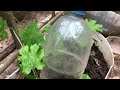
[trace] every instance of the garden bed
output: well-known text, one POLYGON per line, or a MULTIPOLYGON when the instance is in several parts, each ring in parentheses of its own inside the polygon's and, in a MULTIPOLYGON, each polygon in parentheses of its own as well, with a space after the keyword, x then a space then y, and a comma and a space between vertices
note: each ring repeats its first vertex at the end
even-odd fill
MULTIPOLYGON (((14 52, 15 48, 16 48, 15 45, 14 41, 10 32, 9 28, 6 29, 6 30, 9 36, 7 40, 4 40, 0 42, 0 62, 1 60, 0 64, 2 64, 6 61, 6 57, 10 58, 9 57, 9 54, 13 52, 14 52)), ((27 13, 24 19, 18 23, 17 24, 18 29, 20 27, 25 27, 30 23, 34 21, 38 21, 39 22, 46 18, 49 14, 50 16, 50 12, 44 11, 45 12, 41 11, 32 11, 28 13, 27 13)), ((18 60, 14 60, 16 61, 10 65, 0 76, 0 79, 4 79, 11 74, 17 69, 16 62, 18 60)), ((42 26, 42 23, 39 23, 39 26, 42 26)), ((18 75, 17 77, 14 79, 18 79, 18 75)))
MULTIPOLYGON (((102 56, 102 55, 97 48, 94 47, 92 50, 94 49, 94 51, 98 52, 95 57, 96 59, 97 60, 93 59, 94 58, 90 56, 89 62, 86 69, 85 73, 86 73, 93 79, 104 79, 108 71, 108 68, 106 63, 104 59, 105 58, 101 58, 102 56), (93 74, 94 72, 94 76, 93 74)), ((41 26, 44 24, 40 22, 40 21, 41 21, 47 17, 47 16, 51 14, 48 12, 36 11, 32 11, 28 13, 22 21, 19 21, 21 22, 17 24, 18 29, 20 27, 25 27, 30 23, 33 21, 37 21, 41 23, 39 23, 39 26, 41 26)), ((6 57, 9 57, 9 54, 13 52, 15 49, 15 45, 13 41, 12 37, 10 33, 9 28, 7 28, 7 32, 9 33, 9 39, 1 42, 0 43, 1 44, 3 45, 0 47, 0 59, 1 59, 0 62, 1 60, 0 64, 4 63, 6 60, 5 56, 6 57), (6 52, 5 54, 3 53, 6 52), (2 47, 2 50, 1 48, 2 47)), ((114 78, 114 76, 116 76, 120 77, 120 58, 117 58, 117 61, 115 57, 115 64, 112 69, 109 75, 108 74, 108 78, 114 78)), ((16 62, 18 60, 14 60, 16 61, 10 65, 0 76, 0 79, 4 79, 17 69, 16 62)), ((17 76, 14 78, 17 79, 21 77, 17 76)), ((119 13, 118 10, 117 13, 119 13)), ((18 75, 20 75, 19 73, 18 75)))

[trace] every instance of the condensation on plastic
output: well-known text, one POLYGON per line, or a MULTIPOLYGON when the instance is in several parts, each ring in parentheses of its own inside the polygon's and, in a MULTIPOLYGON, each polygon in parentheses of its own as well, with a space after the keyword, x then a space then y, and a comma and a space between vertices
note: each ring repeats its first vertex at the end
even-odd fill
POLYGON ((88 27, 85 22, 82 18, 77 16, 73 14, 70 14, 63 16, 58 19, 52 26, 51 31, 50 29, 46 38, 45 51, 45 57, 48 68, 49 68, 54 71, 60 73, 69 75, 73 75, 77 73, 83 73, 85 68, 86 68, 88 61, 91 49, 92 43, 92 38, 91 31, 88 27))

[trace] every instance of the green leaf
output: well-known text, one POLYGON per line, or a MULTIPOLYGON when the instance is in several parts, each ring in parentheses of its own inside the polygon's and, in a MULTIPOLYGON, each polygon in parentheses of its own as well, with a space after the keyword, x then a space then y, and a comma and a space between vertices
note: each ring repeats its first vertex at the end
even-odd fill
POLYGON ((29 52, 29 47, 27 46, 29 45, 25 46, 19 50, 19 54, 22 55, 23 55, 29 52))
POLYGON ((38 56, 41 60, 44 56, 44 50, 42 48, 38 53, 39 56, 38 56))
POLYGON ((43 62, 39 63, 37 63, 35 64, 37 69, 37 70, 41 70, 45 67, 45 63, 43 62))
POLYGON ((90 29, 94 32, 98 32, 98 31, 102 32, 103 26, 100 24, 96 24, 96 21, 95 20, 91 20, 90 18, 90 20, 86 19, 85 20, 90 29))
POLYGON ((5 31, 0 31, 0 40, 4 40, 8 38, 8 33, 5 31))
POLYGON ((49 25, 45 26, 44 30, 47 32, 51 29, 51 25, 47 24, 49 25))
POLYGON ((26 77, 28 79, 36 79, 36 76, 29 74, 28 75, 24 75, 24 77, 26 77))
POLYGON ((31 68, 25 68, 27 67, 23 68, 23 71, 22 72, 28 75, 31 71, 31 68))
POLYGON ((35 69, 36 68, 38 70, 42 70, 45 66, 46 65, 43 61, 42 63, 42 58, 44 57, 44 53, 43 49, 41 49, 40 50, 39 45, 35 44, 29 47, 27 44, 27 46, 23 46, 19 51, 20 57, 19 55, 18 60, 21 60, 21 64, 20 65, 22 66, 18 66, 21 68, 22 72, 23 73, 27 75, 30 74, 31 70, 35 69))
POLYGON ((30 46, 35 44, 42 45, 45 41, 42 35, 42 33, 40 29, 38 27, 38 22, 33 22, 26 27, 28 28, 19 28, 19 35, 24 44, 25 45, 26 45, 30 46))
POLYGON ((39 48, 40 47, 36 44, 34 44, 34 45, 30 47, 31 52, 32 54, 36 54, 39 48))
POLYGON ((7 21, 2 19, 4 18, 0 17, 0 40, 4 40, 8 38, 8 34, 5 30, 7 25, 6 22, 7 21))
POLYGON ((90 79, 90 78, 87 74, 83 74, 82 80, 83 79, 90 79))

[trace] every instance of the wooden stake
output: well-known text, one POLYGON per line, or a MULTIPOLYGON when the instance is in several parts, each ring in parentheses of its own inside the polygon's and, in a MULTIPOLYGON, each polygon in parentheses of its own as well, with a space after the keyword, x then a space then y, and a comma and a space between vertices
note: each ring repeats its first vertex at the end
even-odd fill
POLYGON ((59 13, 52 19, 45 25, 41 28, 41 31, 43 31, 46 26, 50 24, 51 26, 62 14, 63 16, 64 11, 62 11, 59 13))
MULTIPOLYGON (((39 22, 38 27, 41 28, 46 24, 53 18, 51 13, 50 15, 43 20, 39 22)), ((55 11, 55 15, 56 15, 61 11, 55 11)))
POLYGON ((22 45, 21 44, 21 40, 20 40, 17 28, 17 25, 15 21, 15 16, 14 16, 12 11, 6 11, 6 13, 5 14, 7 23, 10 29, 10 31, 12 35, 17 48, 18 49, 20 49, 22 45))
POLYGON ((0 65, 0 74, 4 72, 6 69, 7 68, 15 61, 19 54, 18 50, 15 51, 8 56, 10 57, 6 57, 6 59, 5 63, 1 64, 0 65))

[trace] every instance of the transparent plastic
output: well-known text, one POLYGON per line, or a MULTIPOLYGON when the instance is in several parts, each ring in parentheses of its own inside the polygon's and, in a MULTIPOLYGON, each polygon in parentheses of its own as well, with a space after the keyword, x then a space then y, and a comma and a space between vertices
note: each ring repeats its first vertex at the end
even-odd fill
POLYGON ((107 37, 107 36, 112 35, 113 36, 120 35, 120 15, 115 13, 116 12, 110 11, 87 11, 87 15, 86 13, 85 18, 96 20, 97 22, 98 23, 103 25, 103 30, 102 34, 107 37))
MULTIPOLYGON (((69 13, 70 14, 61 17, 53 24, 51 30, 49 30, 47 37, 46 35, 45 53, 45 58, 47 66, 47 67, 56 72, 63 74, 70 75, 74 75, 78 74, 78 73, 82 75, 87 65, 91 49, 92 43, 92 38, 91 31, 83 19, 75 14, 69 13)), ((50 75, 52 75, 51 73, 50 75)))

